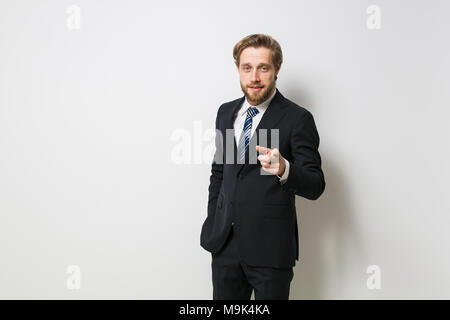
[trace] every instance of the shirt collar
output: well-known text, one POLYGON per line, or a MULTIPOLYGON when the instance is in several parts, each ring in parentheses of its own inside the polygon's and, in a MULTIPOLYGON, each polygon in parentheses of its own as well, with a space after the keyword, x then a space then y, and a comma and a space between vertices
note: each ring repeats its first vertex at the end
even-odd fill
POLYGON ((241 116, 241 117, 246 113, 248 108, 250 107, 254 107, 257 108, 260 113, 264 113, 262 112, 265 111, 274 97, 276 92, 276 88, 275 87, 274 91, 270 97, 260 104, 255 106, 250 105, 250 103, 245 99, 242 107, 239 112, 239 116, 241 116))

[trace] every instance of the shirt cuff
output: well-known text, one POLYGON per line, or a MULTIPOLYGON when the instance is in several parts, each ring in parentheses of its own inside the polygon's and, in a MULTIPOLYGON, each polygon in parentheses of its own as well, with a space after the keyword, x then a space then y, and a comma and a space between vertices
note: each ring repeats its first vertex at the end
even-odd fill
POLYGON ((285 169, 283 175, 281 177, 277 175, 277 178, 278 176, 280 182, 282 183, 286 182, 287 179, 289 174, 289 162, 286 158, 285 160, 285 169))

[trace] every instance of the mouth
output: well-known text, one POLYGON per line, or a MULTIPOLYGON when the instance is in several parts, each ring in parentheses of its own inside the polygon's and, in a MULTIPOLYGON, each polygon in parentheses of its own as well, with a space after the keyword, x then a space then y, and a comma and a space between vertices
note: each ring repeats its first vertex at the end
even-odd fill
POLYGON ((263 87, 253 86, 255 87, 250 87, 250 90, 254 92, 258 92, 258 91, 262 90, 263 87))

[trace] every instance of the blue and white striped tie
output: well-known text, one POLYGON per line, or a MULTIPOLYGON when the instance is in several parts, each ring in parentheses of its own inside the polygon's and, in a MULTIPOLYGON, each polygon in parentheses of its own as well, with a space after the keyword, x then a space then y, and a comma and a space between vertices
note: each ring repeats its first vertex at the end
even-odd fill
POLYGON ((252 118, 259 113, 258 109, 254 107, 249 107, 247 110, 247 115, 243 129, 243 130, 240 137, 239 143, 239 147, 238 147, 240 154, 240 163, 244 163, 245 155, 246 151, 247 151, 250 139, 252 126, 252 118))

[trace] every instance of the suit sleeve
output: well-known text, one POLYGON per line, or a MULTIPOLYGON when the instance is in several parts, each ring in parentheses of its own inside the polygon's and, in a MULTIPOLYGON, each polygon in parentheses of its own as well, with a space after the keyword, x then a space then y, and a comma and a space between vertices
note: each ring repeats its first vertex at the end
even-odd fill
POLYGON ((223 179, 223 137, 221 132, 219 128, 220 107, 217 113, 215 125, 216 132, 215 139, 215 152, 211 168, 210 182, 208 190, 209 191, 208 202, 208 215, 213 214, 216 208, 217 201, 222 183, 223 179))
POLYGON ((318 151, 320 139, 312 114, 307 110, 300 118, 292 131, 291 138, 292 161, 290 162, 288 178, 286 182, 282 184, 282 188, 310 200, 314 200, 318 199, 325 189, 325 182, 324 175, 321 168, 321 157, 318 151))

